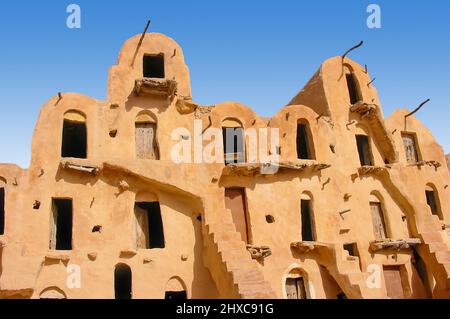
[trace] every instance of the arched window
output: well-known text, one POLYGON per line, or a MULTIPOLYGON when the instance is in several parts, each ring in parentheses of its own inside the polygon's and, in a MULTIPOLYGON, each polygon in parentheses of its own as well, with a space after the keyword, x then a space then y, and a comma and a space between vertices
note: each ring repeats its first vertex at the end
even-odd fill
POLYGON ((301 202, 300 206, 301 214, 301 237, 302 241, 315 241, 316 237, 314 223, 313 204, 312 198, 308 193, 303 193, 301 197, 301 202))
POLYGON ((5 201, 6 197, 5 193, 6 185, 6 180, 1 177, 0 178, 0 235, 4 235, 5 225, 5 201))
POLYGON ((125 264, 118 264, 115 268, 114 278, 115 292, 115 299, 132 299, 132 274, 131 270, 129 266, 125 264))
POLYGON ((39 298, 40 299, 67 299, 67 297, 64 291, 57 287, 50 287, 45 289, 40 293, 39 298))
POLYGON ((427 203, 430 209, 432 214, 438 216, 440 220, 443 220, 443 217, 440 204, 439 195, 434 185, 430 183, 426 185, 425 192, 427 203))
POLYGON ((155 117, 150 112, 144 111, 139 113, 136 119, 135 126, 135 137, 136 157, 142 159, 146 159, 159 160, 159 151, 156 137, 157 129, 157 123, 155 117))
POLYGON ((242 124, 238 120, 234 119, 225 119, 222 124, 223 137, 224 155, 224 160, 225 164, 238 163, 242 163, 246 161, 245 152, 245 141, 244 130, 242 124))
POLYGON ((293 269, 286 275, 284 284, 285 288, 286 298, 289 299, 310 299, 310 293, 308 287, 307 277, 303 271, 298 268, 293 269))
POLYGON ((83 158, 87 158, 87 137, 86 116, 81 112, 72 110, 65 113, 64 117, 62 138, 61 155, 62 157, 83 158))
POLYGON ((354 73, 352 68, 348 65, 344 65, 344 71, 346 78, 347 87, 349 96, 349 101, 351 105, 355 104, 360 101, 362 100, 361 92, 359 86, 358 81, 354 73))
POLYGON ((296 138, 297 156, 298 159, 305 159, 310 160, 315 159, 314 150, 314 146, 309 124, 306 120, 299 120, 297 124, 297 134, 296 138))
POLYGON ((380 198, 375 192, 370 195, 370 207, 373 226, 373 230, 374 234, 376 240, 382 240, 390 237, 389 236, 386 225, 385 214, 384 214, 382 202, 380 198))
POLYGON ((166 286, 165 295, 165 299, 187 299, 187 294, 184 282, 179 278, 177 277, 172 277, 168 282, 166 286))

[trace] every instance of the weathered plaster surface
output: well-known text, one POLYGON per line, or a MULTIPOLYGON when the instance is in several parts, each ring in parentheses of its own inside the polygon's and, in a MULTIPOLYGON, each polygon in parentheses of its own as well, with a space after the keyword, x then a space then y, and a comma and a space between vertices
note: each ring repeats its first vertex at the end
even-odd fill
POLYGON ((348 59, 344 61, 357 78, 364 108, 372 110, 366 116, 351 110, 341 57, 332 58, 324 62, 310 81, 288 105, 282 108, 270 119, 262 118, 245 105, 235 102, 223 102, 210 107, 200 106, 192 100, 189 73, 182 50, 176 42, 162 34, 146 34, 133 67, 131 61, 141 35, 130 38, 122 47, 117 63, 109 71, 107 101, 100 101, 76 93, 63 93, 50 99, 41 109, 33 136, 31 165, 25 170, 13 165, 0 164, 0 176, 6 183, 5 233, 0 239, 0 298, 38 298, 50 289, 53 295, 61 293, 69 298, 114 298, 114 266, 123 262, 133 269, 133 298, 163 298, 171 277, 182 279, 189 298, 286 298, 285 278, 300 273, 307 280, 307 295, 311 298, 334 298, 343 291, 349 298, 383 298, 387 296, 383 273, 379 287, 367 288, 371 266, 403 266, 407 297, 426 297, 426 292, 415 269, 413 248, 372 252, 369 245, 374 239, 369 203, 374 196, 382 202, 389 237, 396 240, 415 238, 422 240, 416 250, 427 266, 429 297, 450 297, 450 242, 444 227, 450 224, 450 176, 443 151, 430 132, 413 116, 405 120, 406 110, 399 110, 384 120, 377 92, 362 66, 348 59), (244 128, 280 128, 281 162, 310 166, 327 164, 325 169, 285 169, 272 176, 225 174, 224 164, 173 164, 170 151, 180 141, 172 141, 171 134, 175 128, 184 127, 194 136, 194 120, 200 119, 204 127, 221 128, 222 122, 229 118, 238 119, 244 128), (161 207, 166 243, 165 249, 136 250, 132 241, 133 202, 146 199, 159 200, 161 207), (64 114, 71 109, 85 114, 88 131, 88 159, 65 159, 74 164, 99 168, 98 175, 71 170, 61 165, 61 134, 64 114), (269 247, 272 254, 262 260, 253 260, 236 230, 229 212, 225 207, 224 192, 225 187, 244 187, 246 191, 250 241, 253 245, 269 247), (74 203, 73 246, 72 251, 56 252, 48 249, 52 198, 72 198, 74 203), (176 96, 169 97, 149 94, 135 95, 135 81, 142 79, 142 55, 164 53, 166 78, 177 82, 176 96), (144 110, 156 121, 160 160, 140 160, 135 155, 135 119, 144 110), (290 245, 301 240, 300 198, 306 193, 312 199, 316 240, 305 252, 290 245), (316 160, 298 160, 296 150, 296 127, 299 120, 308 121, 316 160), (421 160, 439 162, 441 167, 407 164, 401 131, 416 133, 421 160), (356 133, 369 135, 375 169, 361 170, 355 138, 356 133), (431 183, 439 195, 442 219, 432 215, 425 197, 425 189, 431 183), (72 264, 81 266, 81 288, 67 288, 67 267, 72 264), (347 243, 357 243, 360 258, 350 256, 342 247, 347 243), (91 232, 95 225, 102 225, 102 233, 91 232), (274 224, 265 221, 268 214, 275 218, 274 224), (41 203, 38 210, 32 208, 36 200, 41 203))

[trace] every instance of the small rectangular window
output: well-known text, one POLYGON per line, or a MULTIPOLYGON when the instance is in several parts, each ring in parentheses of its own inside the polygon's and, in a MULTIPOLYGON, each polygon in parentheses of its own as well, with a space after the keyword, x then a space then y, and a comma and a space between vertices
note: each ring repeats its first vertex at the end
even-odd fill
POLYGON ((160 206, 158 202, 143 202, 135 204, 136 233, 136 242, 137 248, 146 249, 161 248, 165 248, 165 242, 163 224, 161 214, 160 206))
POLYGON ((64 120, 63 125, 63 132, 62 141, 61 156, 64 157, 80 158, 84 159, 87 158, 87 133, 86 124, 82 122, 76 122, 68 120, 64 120))
POLYGON ((373 166, 372 152, 371 151, 369 137, 365 135, 357 135, 356 138, 357 142, 357 146, 360 160, 361 166, 373 166))
POLYGON ((143 58, 143 76, 146 78, 165 78, 164 60, 164 56, 163 54, 159 54, 157 55, 145 55, 143 58))
POLYGON ((72 250, 72 239, 73 207, 71 199, 52 199, 52 215, 51 224, 50 245, 50 249, 57 250, 72 250))
POLYGON ((417 145, 416 137, 414 134, 406 133, 402 133, 402 137, 404 145, 406 157, 408 163, 415 163, 419 162, 419 155, 417 145))
POLYGON ((5 222, 5 190, 4 188, 0 188, 0 235, 2 235, 4 234, 5 222))
POLYGON ((301 237, 302 235, 302 241, 315 241, 313 226, 313 220, 311 202, 310 200, 303 200, 302 198, 301 203, 301 214, 302 232, 301 237))
POLYGON ((357 243, 350 243, 348 244, 344 244, 344 250, 346 250, 349 254, 351 256, 358 257, 357 243))
POLYGON ((309 140, 308 129, 306 124, 298 124, 297 127, 297 158, 300 159, 312 159, 311 151, 310 146, 309 140))
POLYGON ((223 142, 224 150, 225 164, 237 163, 241 163, 245 162, 245 147, 244 132, 243 128, 239 127, 233 128, 227 128, 223 127, 223 142))

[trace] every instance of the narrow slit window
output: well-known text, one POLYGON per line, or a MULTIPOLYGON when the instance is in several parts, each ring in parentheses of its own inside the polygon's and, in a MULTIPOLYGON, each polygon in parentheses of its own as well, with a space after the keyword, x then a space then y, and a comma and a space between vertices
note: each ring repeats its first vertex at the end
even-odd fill
POLYGON ((356 138, 358 151, 360 160, 361 166, 373 166, 373 159, 371 150, 369 137, 365 135, 357 135, 356 138))
POLYGON ((124 264, 120 264, 116 266, 114 276, 115 299, 121 299, 125 300, 132 299, 132 274, 131 270, 129 266, 124 264))
POLYGON ((87 158, 87 130, 85 122, 73 121, 68 119, 64 119, 63 128, 62 140, 61 155, 62 157, 83 158, 87 158))
POLYGON ((307 299, 305 284, 303 277, 298 277, 300 278, 287 278, 286 281, 286 289, 287 299, 307 299))
POLYGON ((55 250, 72 250, 72 241, 73 205, 71 199, 53 199, 52 204, 52 217, 51 226, 50 245, 50 249, 55 250))
POLYGON ((440 207, 437 194, 435 190, 430 187, 428 187, 425 192, 427 203, 430 208, 432 214, 438 216, 441 220, 443 219, 442 216, 440 209, 440 207))
POLYGON ((312 209, 311 200, 307 200, 303 199, 301 201, 301 228, 302 234, 301 232, 302 241, 315 241, 315 239, 313 227, 313 222, 312 209))
POLYGON ((355 104, 361 100, 361 97, 359 93, 357 81, 355 75, 352 73, 347 73, 346 76, 347 86, 351 105, 355 104))
POLYGON ((223 129, 223 140, 224 150, 225 164, 240 163, 245 162, 245 148, 244 131, 242 127, 235 127, 231 128, 225 127, 223 129))
POLYGON ((297 138, 296 142, 297 148, 297 158, 300 159, 314 159, 312 153, 311 137, 309 133, 309 129, 307 124, 303 123, 299 123, 297 126, 297 138))
POLYGON ((165 242, 163 224, 159 202, 142 202, 135 204, 136 233, 136 244, 137 248, 144 249, 165 248, 165 242))
POLYGON ((145 55, 143 58, 143 76, 146 78, 165 78, 164 58, 164 54, 160 54, 156 55, 145 55))
POLYGON ((417 163, 419 160, 419 156, 416 137, 414 134, 406 133, 402 133, 402 137, 404 145, 406 157, 408 163, 417 163))
POLYGON ((3 188, 0 188, 0 235, 4 235, 5 225, 5 188, 1 187, 3 188))

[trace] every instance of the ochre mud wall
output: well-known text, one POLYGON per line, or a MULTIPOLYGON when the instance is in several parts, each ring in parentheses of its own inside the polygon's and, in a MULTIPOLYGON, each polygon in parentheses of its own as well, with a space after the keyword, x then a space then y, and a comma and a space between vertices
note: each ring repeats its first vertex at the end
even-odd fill
MULTIPOLYGON (((224 102, 209 106, 201 106, 192 99, 188 69, 181 48, 175 41, 161 34, 147 34, 139 48, 140 35, 131 38, 122 46, 117 64, 110 68, 107 101, 99 101, 76 93, 63 93, 50 99, 41 109, 33 135, 31 164, 27 170, 13 165, 0 165, 0 188, 4 188, 4 233, 0 235, 0 298, 116 298, 118 284, 115 275, 118 265, 127 265, 131 271, 131 298, 164 298, 173 293, 185 293, 187 298, 379 298, 396 297, 413 298, 450 297, 450 259, 448 230, 450 223, 449 191, 450 177, 443 151, 430 132, 413 115, 405 120, 406 110, 398 110, 385 120, 377 92, 364 68, 347 58, 336 57, 325 61, 306 86, 270 119, 261 117, 245 105, 235 102, 224 102), (183 140, 192 146, 208 129, 230 127, 279 130, 279 170, 271 174, 261 174, 258 168, 264 159, 251 157, 250 136, 245 139, 245 162, 234 164, 195 162, 196 155, 193 147, 189 148, 191 163, 174 163, 173 150, 183 140), (141 248, 136 245, 135 203, 159 202, 164 235, 164 248, 141 248), (71 250, 50 249, 54 229, 55 207, 53 199, 72 200, 71 250), (86 158, 62 157, 64 122, 84 125, 86 132, 86 158), (143 159, 137 157, 136 127, 154 136, 155 157, 143 159), (164 77, 148 79, 143 76, 144 57, 163 55, 164 77), (243 199, 241 219, 226 206, 226 189, 239 189, 243 199), (299 158, 297 147, 299 123, 306 127, 309 158, 299 158), (407 157, 404 139, 405 133, 414 136, 417 158, 413 161, 407 157), (311 238, 306 238, 305 231, 308 220, 301 216, 308 207, 311 238), (79 269, 79 286, 70 286, 73 270, 79 269), (361 163, 360 152, 365 147, 371 163, 361 163), (375 227, 383 227, 384 238, 376 238, 375 227), (368 145, 358 145, 355 136, 363 136, 368 145), (393 296, 400 286, 401 296, 393 296), (373 216, 379 214, 379 226, 373 216)), ((223 147, 220 143, 217 158, 224 159, 223 147)))

